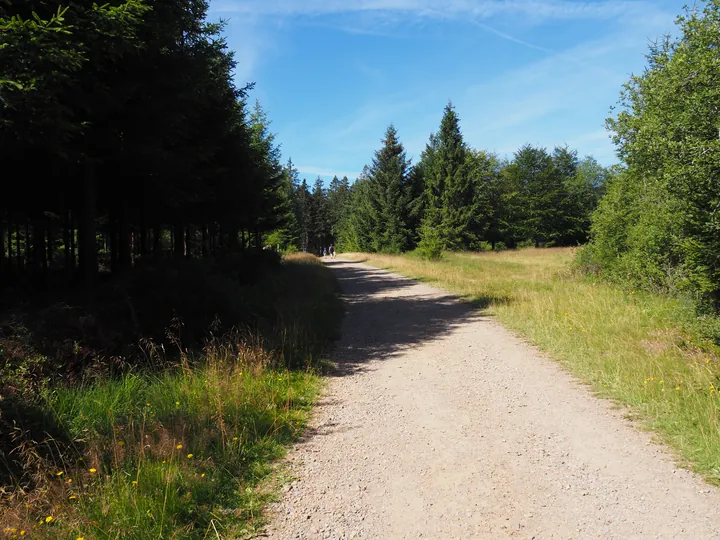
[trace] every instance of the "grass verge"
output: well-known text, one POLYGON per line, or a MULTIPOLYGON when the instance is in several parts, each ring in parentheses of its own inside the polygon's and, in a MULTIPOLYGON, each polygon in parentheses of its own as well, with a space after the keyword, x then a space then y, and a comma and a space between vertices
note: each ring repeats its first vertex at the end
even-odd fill
POLYGON ((474 303, 508 327, 549 353, 601 395, 619 401, 675 450, 684 464, 700 473, 713 484, 720 485, 720 352, 711 340, 705 338, 692 304, 681 299, 629 290, 578 275, 573 270, 574 250, 555 248, 481 254, 447 254, 442 261, 426 261, 410 255, 400 256, 353 254, 342 256, 387 269, 443 287, 474 303))
MULTIPOLYGON (((336 337, 342 310, 333 276, 315 257, 295 256, 247 291, 245 297, 258 300, 247 307, 260 313, 253 325, 209 339, 204 348, 193 352, 179 346, 174 366, 160 371, 133 369, 119 376, 74 384, 48 384, 38 388, 33 396, 10 394, 0 401, 0 421, 5 442, 1 451, 3 480, 1 530, 4 537, 142 539, 175 538, 246 538, 263 525, 263 507, 276 494, 267 481, 273 463, 304 430, 311 407, 322 385, 317 371, 329 342, 336 337)), ((144 347, 149 355, 167 355, 163 347, 144 347)), ((151 364, 168 365, 167 358, 151 364)))

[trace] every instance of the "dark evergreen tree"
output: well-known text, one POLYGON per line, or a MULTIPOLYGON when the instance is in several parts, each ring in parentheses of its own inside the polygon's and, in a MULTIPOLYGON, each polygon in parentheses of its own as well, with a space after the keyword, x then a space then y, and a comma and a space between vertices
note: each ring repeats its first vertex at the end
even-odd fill
POLYGON ((309 251, 313 253, 320 254, 323 248, 327 248, 331 242, 330 227, 330 219, 327 198, 327 193, 324 187, 322 179, 318 177, 315 182, 310 198, 309 213, 309 251))
POLYGON ((397 132, 392 124, 386 130, 382 148, 376 152, 372 163, 367 172, 369 182, 373 221, 372 234, 374 241, 374 251, 399 252, 406 250, 411 244, 411 233, 407 226, 411 200, 410 165, 403 147, 397 137, 397 132))
POLYGON ((350 182, 346 176, 340 180, 336 175, 331 182, 327 193, 328 207, 328 211, 330 222, 330 233, 334 242, 338 241, 340 231, 343 227, 345 219, 347 218, 350 193, 350 182))
POLYGON ((427 204, 424 231, 433 231, 433 235, 437 234, 444 249, 468 249, 476 239, 473 223, 477 210, 478 200, 476 199, 473 178, 470 171, 469 152, 460 130, 459 119, 452 105, 447 104, 438 133, 432 136, 422 156, 421 164, 425 189, 425 200, 427 204))

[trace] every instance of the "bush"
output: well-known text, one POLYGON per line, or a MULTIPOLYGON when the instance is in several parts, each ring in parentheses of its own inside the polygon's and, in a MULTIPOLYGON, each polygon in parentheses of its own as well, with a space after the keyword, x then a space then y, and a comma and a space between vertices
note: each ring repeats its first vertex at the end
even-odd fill
POLYGON ((442 258, 443 254, 444 244, 438 229, 427 223, 422 225, 420 232, 420 241, 415 251, 423 258, 430 260, 438 260, 442 258))
POLYGON ((707 44, 720 41, 720 2, 707 2, 702 10, 696 10, 679 19, 679 38, 674 42, 667 40, 653 46, 648 57, 650 66, 641 76, 633 77, 625 86, 616 117, 608 119, 608 125, 614 131, 619 153, 628 167, 609 183, 607 193, 593 217, 590 246, 582 252, 578 263, 587 270, 620 283, 626 283, 633 287, 683 294, 693 299, 702 313, 720 310, 720 222, 716 216, 720 203, 720 147, 717 143, 717 93, 709 82, 720 77, 720 67, 707 44))

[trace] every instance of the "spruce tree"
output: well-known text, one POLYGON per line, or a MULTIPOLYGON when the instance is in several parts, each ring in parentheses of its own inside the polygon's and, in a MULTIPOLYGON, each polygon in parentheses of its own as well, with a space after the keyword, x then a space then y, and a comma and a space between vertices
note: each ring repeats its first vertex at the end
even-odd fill
POLYGON ((320 253, 324 247, 328 246, 330 239, 330 218, 328 210, 327 195, 322 180, 319 176, 315 182, 310 198, 309 219, 310 217, 309 237, 309 251, 313 253, 320 253))
POLYGON ((431 136, 422 157, 421 166, 423 171, 425 191, 425 199, 427 206, 423 230, 428 231, 435 229, 438 235, 433 232, 433 238, 439 237, 443 249, 467 249, 476 239, 472 226, 475 213, 477 209, 473 181, 468 161, 469 151, 461 133, 459 119, 451 103, 447 103, 438 133, 431 136))
POLYGON ((565 195, 562 175, 558 171, 551 155, 543 148, 536 148, 526 145, 516 152, 514 161, 508 170, 512 186, 518 193, 515 203, 519 204, 519 221, 517 229, 522 239, 532 241, 536 247, 553 244, 561 240, 564 227, 563 203, 565 195))
POLYGON ((349 179, 345 176, 340 180, 336 175, 331 182, 327 194, 328 211, 330 222, 330 231, 333 241, 337 243, 339 233, 343 226, 343 221, 346 219, 348 211, 348 205, 350 194, 350 184, 349 179))
POLYGON ((410 165, 403 146, 399 141, 396 128, 392 124, 387 128, 383 142, 383 147, 376 152, 371 166, 368 171, 374 222, 373 226, 374 246, 374 251, 397 252, 404 251, 410 244, 411 234, 407 227, 410 198, 410 188, 409 175, 410 165))

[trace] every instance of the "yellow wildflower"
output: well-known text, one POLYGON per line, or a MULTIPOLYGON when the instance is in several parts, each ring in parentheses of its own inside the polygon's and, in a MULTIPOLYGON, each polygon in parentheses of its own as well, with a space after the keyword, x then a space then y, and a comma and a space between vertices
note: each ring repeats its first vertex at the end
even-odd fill
POLYGON ((201 474, 201 478, 203 478, 207 475, 204 473, 203 473, 201 474))
POLYGON ((120 441, 119 440, 118 445, 122 447, 125 444, 124 441, 120 441))
POLYGON ((238 437, 236 436, 235 437, 234 436, 232 440, 234 441, 237 441, 238 439, 238 437))
POLYGON ((181 404, 179 403, 181 402, 177 401, 175 402, 176 406, 178 406, 181 404))
POLYGON ((176 447, 176 449, 182 449, 183 446, 182 443, 179 443, 176 447))
POLYGON ((190 459, 194 456, 192 455, 194 454, 190 453, 188 455, 187 453, 187 458, 190 459))
POLYGON ((72 479, 70 478, 68 478, 67 481, 68 484, 71 484, 72 483, 72 479))
POLYGON ((49 522, 53 521, 53 517, 51 516, 47 516, 45 519, 45 523, 51 523, 49 522))
POLYGON ((138 483, 137 480, 133 480, 131 483, 132 486, 137 486, 138 483))
POLYGON ((94 468, 90 468, 89 471, 89 472, 93 474, 97 472, 98 471, 94 468))
POLYGON ((60 471, 56 473, 56 476, 59 477, 63 475, 64 473, 64 471, 60 471))
POLYGON ((19 534, 22 536, 26 535, 25 534, 25 530, 21 530, 19 534))
POLYGON ((69 500, 73 500, 77 499, 77 496, 75 495, 70 495, 69 498, 69 500))

